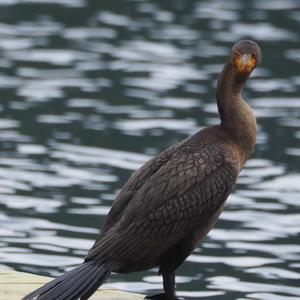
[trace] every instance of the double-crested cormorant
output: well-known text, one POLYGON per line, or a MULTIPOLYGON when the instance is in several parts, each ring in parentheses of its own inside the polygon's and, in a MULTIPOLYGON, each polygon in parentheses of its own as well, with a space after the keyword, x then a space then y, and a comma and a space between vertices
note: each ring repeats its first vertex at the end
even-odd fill
POLYGON ((214 225, 223 209, 225 201, 232 190, 239 173, 254 148, 256 135, 256 119, 251 109, 241 96, 242 89, 251 72, 261 60, 261 50, 254 41, 242 40, 234 45, 230 56, 219 77, 216 96, 221 121, 220 125, 207 127, 151 159, 135 172, 121 190, 105 220, 101 233, 82 264, 26 296, 22 299, 65 300, 88 299, 106 279, 111 272, 124 273, 144 270, 159 266, 159 272, 163 277, 164 294, 148 296, 147 299, 161 299, 172 300, 177 299, 175 293, 175 271, 214 225))

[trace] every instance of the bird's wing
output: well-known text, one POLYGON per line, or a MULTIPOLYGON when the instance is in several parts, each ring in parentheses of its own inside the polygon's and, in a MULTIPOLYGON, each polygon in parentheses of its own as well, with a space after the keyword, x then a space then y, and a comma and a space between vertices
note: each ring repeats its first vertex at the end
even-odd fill
POLYGON ((101 232, 102 234, 112 227, 115 223, 119 221, 122 214, 127 207, 130 201, 136 193, 154 173, 156 173, 172 156, 176 150, 182 143, 176 145, 165 150, 158 155, 148 161, 132 174, 132 175, 123 187, 119 193, 117 197, 113 203, 112 207, 105 219, 101 232))
MULTIPOLYGON (((198 189, 200 185, 203 188, 216 178, 222 176, 220 169, 223 171, 230 166, 225 160, 224 153, 205 147, 202 151, 191 153, 177 153, 155 173, 149 177, 145 183, 136 193, 132 198, 122 217, 123 221, 121 224, 127 223, 133 220, 142 219, 158 209, 164 207, 178 199, 182 197, 187 197, 187 193, 192 189, 198 189)), ((182 203, 183 206, 189 203, 182 203)))
POLYGON ((145 181, 143 186, 134 194, 122 214, 118 222, 104 233, 96 242, 87 255, 86 260, 92 259, 110 261, 124 261, 133 263, 151 257, 157 257, 161 255, 170 247, 180 240, 196 226, 204 225, 213 214, 225 201, 233 187, 239 172, 227 162, 223 152, 207 148, 206 151, 194 153, 176 153, 164 165, 145 181))

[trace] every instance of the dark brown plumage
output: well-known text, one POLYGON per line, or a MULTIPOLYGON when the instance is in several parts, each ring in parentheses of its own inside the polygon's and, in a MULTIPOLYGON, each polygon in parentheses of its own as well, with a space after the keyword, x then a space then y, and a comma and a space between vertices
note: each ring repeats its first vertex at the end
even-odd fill
POLYGON ((241 96, 243 86, 251 72, 261 60, 261 50, 255 42, 244 40, 234 45, 229 59, 219 77, 217 88, 217 102, 221 121, 220 125, 209 127, 196 133, 187 139, 164 151, 137 170, 123 187, 113 205, 104 223, 101 233, 87 255, 83 264, 42 287, 25 297, 24 300, 35 299, 59 300, 88 299, 103 282, 111 272, 124 273, 143 270, 157 266, 163 277, 164 289, 165 293, 148 297, 148 299, 175 299, 175 271, 214 225, 224 206, 225 201, 232 190, 241 169, 254 148, 256 132, 256 121, 251 109, 241 96))

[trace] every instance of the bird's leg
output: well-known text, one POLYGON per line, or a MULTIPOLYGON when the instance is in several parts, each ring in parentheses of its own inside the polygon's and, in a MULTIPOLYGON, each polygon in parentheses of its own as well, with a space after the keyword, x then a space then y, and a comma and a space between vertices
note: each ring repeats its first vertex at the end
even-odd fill
POLYGON ((167 297, 167 299, 176 299, 175 294, 175 273, 173 270, 172 272, 164 273, 162 274, 163 278, 163 285, 165 293, 167 297))
POLYGON ((163 278, 163 285, 165 293, 158 294, 149 296, 146 296, 145 299, 162 300, 180 300, 180 298, 177 298, 175 294, 175 272, 173 271, 171 272, 164 273, 162 274, 163 278))

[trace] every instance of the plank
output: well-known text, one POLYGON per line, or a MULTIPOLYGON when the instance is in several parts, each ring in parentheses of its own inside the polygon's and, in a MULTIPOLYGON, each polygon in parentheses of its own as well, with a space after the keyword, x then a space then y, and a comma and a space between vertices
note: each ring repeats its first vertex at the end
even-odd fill
MULTIPOLYGON (((18 272, 13 270, 4 268, 0 268, 0 300, 19 300, 25 295, 39 287, 43 284, 51 280, 52 278, 22 272, 18 272)), ((134 300, 143 299, 143 296, 141 295, 119 291, 117 290, 104 288, 104 289, 99 290, 89 299, 94 300, 134 300)))

